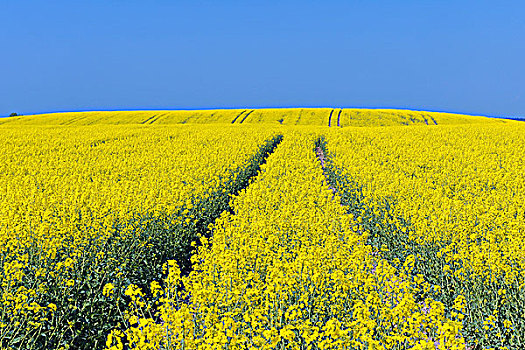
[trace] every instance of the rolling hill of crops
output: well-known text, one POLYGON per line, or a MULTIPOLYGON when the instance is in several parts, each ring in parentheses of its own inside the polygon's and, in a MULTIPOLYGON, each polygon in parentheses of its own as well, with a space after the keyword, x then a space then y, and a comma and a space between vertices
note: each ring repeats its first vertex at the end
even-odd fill
POLYGON ((432 112, 325 108, 317 109, 257 109, 193 111, 97 112, 58 113, 0 119, 0 349, 524 349, 525 343, 525 179, 524 175, 525 123, 516 121, 432 112))
POLYGON ((489 122, 501 122, 500 120, 483 117, 446 113, 385 109, 342 109, 320 108, 282 108, 280 109, 235 109, 211 110, 147 111, 77 112, 44 114, 14 117, 0 119, 0 125, 79 125, 114 124, 152 124, 156 125, 173 124, 207 124, 211 123, 230 124, 248 124, 261 123, 289 125, 344 126, 386 126, 419 124, 426 125, 462 124, 489 122))

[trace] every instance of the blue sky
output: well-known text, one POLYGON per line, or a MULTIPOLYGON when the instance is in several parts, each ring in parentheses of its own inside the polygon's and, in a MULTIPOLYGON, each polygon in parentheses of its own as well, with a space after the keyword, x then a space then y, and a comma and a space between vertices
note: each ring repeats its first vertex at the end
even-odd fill
POLYGON ((288 1, 229 1, 132 1, 91 0, 45 1, 0 0, 0 81, 0 116, 15 112, 24 114, 76 110, 153 109, 305 106, 364 107, 387 107, 447 111, 499 116, 525 116, 525 1, 288 1))

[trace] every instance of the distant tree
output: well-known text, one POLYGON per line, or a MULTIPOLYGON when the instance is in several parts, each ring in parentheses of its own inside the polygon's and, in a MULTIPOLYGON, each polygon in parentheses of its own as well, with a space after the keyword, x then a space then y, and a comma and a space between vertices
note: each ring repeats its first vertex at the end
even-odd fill
POLYGON ((10 114, 9 117, 13 117, 18 116, 18 114, 14 112, 10 114))

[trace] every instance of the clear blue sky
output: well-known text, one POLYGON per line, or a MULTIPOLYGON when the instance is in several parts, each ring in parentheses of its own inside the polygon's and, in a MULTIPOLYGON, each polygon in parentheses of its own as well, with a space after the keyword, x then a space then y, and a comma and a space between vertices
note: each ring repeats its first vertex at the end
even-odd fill
POLYGON ((449 111, 500 116, 525 116, 525 1, 364 1, 271 1, 190 0, 176 1, 90 0, 44 1, 0 0, 0 116, 15 112, 24 114, 76 110, 153 109, 293 106, 389 107, 449 111))

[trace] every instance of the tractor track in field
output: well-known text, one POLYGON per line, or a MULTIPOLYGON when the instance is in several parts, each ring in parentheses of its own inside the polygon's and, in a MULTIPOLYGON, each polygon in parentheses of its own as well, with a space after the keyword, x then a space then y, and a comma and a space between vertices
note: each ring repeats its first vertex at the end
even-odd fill
POLYGON ((243 115, 247 110, 244 110, 234 118, 231 122, 231 124, 234 124, 237 120, 237 119, 243 115))
MULTIPOLYGON (((229 188, 226 192, 221 191, 217 192, 217 196, 211 196, 214 203, 213 207, 217 209, 203 221, 199 220, 196 231, 202 233, 207 237, 210 237, 212 233, 209 228, 209 225, 214 223, 225 210, 233 213, 230 200, 231 197, 236 196, 250 185, 252 181, 259 173, 261 166, 265 164, 268 158, 272 155, 283 140, 283 135, 278 135, 268 139, 262 144, 257 152, 252 156, 252 160, 247 167, 239 171, 240 174, 234 182, 224 184, 222 188, 229 188)), ((181 264, 179 264, 184 275, 188 275, 192 268, 188 256, 186 261, 181 264)), ((196 209, 195 215, 202 213, 202 209, 196 209)), ((197 237, 192 241, 197 241, 197 246, 199 244, 197 237)))
POLYGON ((150 117, 142 121, 141 124, 150 124, 156 120, 154 119, 158 116, 155 114, 150 117))
POLYGON ((337 122, 337 126, 340 127, 341 127, 340 123, 340 119, 342 111, 342 109, 340 109, 338 113, 337 122))
MULTIPOLYGON (((148 298, 152 295, 149 291, 151 283, 156 280, 162 283, 165 281, 163 272, 158 268, 170 260, 175 260, 180 268, 182 276, 187 276, 192 270, 191 256, 200 244, 200 235, 210 238, 213 232, 210 226, 225 211, 233 213, 231 197, 236 196, 251 184, 260 172, 261 167, 274 152, 283 140, 283 135, 277 134, 269 137, 263 141, 250 157, 247 165, 241 168, 234 169, 219 187, 206 198, 196 198, 191 202, 191 206, 184 211, 185 207, 166 216, 149 214, 136 216, 128 222, 119 222, 115 230, 106 240, 105 245, 113 247, 109 251, 115 258, 110 266, 119 266, 119 271, 126 275, 126 282, 139 288, 148 298), (120 232, 127 231, 128 228, 135 230, 132 235, 120 236, 120 232), (188 221, 172 220, 179 215, 183 215, 188 221), (146 244, 138 246, 139 241, 146 244)), ((99 349, 106 340, 108 329, 119 329, 123 320, 121 311, 127 307, 127 300, 119 299, 109 307, 106 300, 82 296, 75 300, 64 301, 63 309, 70 310, 79 303, 82 305, 90 299, 90 313, 74 314, 68 320, 72 321, 71 334, 64 338, 72 348, 82 350, 99 349), (100 315, 103 311, 107 317, 103 325, 94 323, 92 315, 100 315)), ((110 277, 105 274, 94 276, 88 281, 98 292, 107 284, 110 277)), ((45 348, 58 348, 58 342, 63 340, 53 338, 41 340, 46 344, 45 348)), ((92 148, 104 144, 111 139, 104 139, 93 142, 92 148)), ((154 315, 154 322, 162 322, 158 317, 154 315)), ((16 347, 21 349, 26 347, 16 347)))
MULTIPOLYGON (((366 212, 365 204, 359 198, 359 189, 353 187, 358 183, 349 182, 345 179, 341 182, 332 178, 342 171, 332 163, 331 155, 326 148, 326 142, 322 136, 315 144, 315 152, 320 164, 329 188, 333 193, 334 198, 338 193, 340 204, 347 208, 349 214, 363 216, 363 224, 368 223, 368 227, 363 228, 370 233, 366 244, 374 248, 373 254, 386 261, 397 269, 401 269, 408 256, 416 257, 414 270, 410 273, 414 276, 421 276, 427 284, 440 287, 440 294, 431 296, 445 305, 445 310, 452 311, 456 294, 455 287, 444 291, 443 280, 440 280, 441 270, 428 265, 426 261, 438 260, 440 247, 433 244, 422 244, 412 241, 408 233, 400 228, 411 226, 410 220, 402 220, 401 226, 395 227, 383 226, 378 231, 377 223, 383 221, 380 213, 366 212), (379 249, 384 246, 388 248, 384 252, 379 249), (398 249, 404 245, 405 249, 398 249)), ((467 324, 463 324, 463 335, 466 342, 464 350, 473 350, 482 349, 476 343, 478 339, 474 330, 467 324)), ((422 312, 427 312, 427 307, 423 298, 422 292, 415 295, 422 312)), ((512 288, 502 279, 499 283, 499 288, 512 288)), ((482 295, 490 300, 490 292, 482 295)), ((471 314, 476 309, 468 309, 467 314, 471 314)), ((466 284, 471 283, 467 281, 464 288, 469 288, 466 284)), ((460 282, 447 281, 451 284, 460 282)), ((428 338, 436 342, 437 339, 428 338)), ((520 295, 516 290, 515 295, 520 295)), ((470 290, 476 289, 471 286, 470 290)))
MULTIPOLYGON (((344 193, 339 192, 335 184, 333 185, 330 178, 330 174, 331 170, 327 163, 330 161, 325 152, 324 148, 326 144, 323 138, 320 138, 316 143, 315 152, 321 166, 323 174, 326 180, 326 182, 333 195, 332 199, 335 199, 337 192, 344 197, 344 193)), ((380 251, 374 251, 369 253, 381 259, 385 259, 390 262, 389 259, 383 256, 380 251)), ((343 198, 339 198, 335 200, 337 200, 341 206, 349 207, 349 204, 344 202, 343 198)), ((375 274, 376 272, 377 262, 375 262, 371 269, 370 273, 375 274)), ((425 312, 426 304, 422 301, 420 301, 421 312, 425 312)), ((466 350, 474 350, 474 347, 466 347, 466 350)), ((370 241, 365 244, 373 246, 370 241)), ((339 114, 342 112, 340 110, 339 114)), ((434 339, 430 338, 431 339, 434 341, 434 339)))
POLYGON ((147 119, 142 121, 140 124, 151 124, 155 123, 155 121, 163 114, 153 114, 152 116, 147 119))
POLYGON ((254 112, 256 110, 251 110, 251 111, 244 115, 244 117, 240 121, 239 123, 241 124, 246 120, 248 116, 254 112))
POLYGON ((328 127, 331 127, 331 123, 332 117, 334 110, 333 108, 330 112, 328 122, 328 127))

